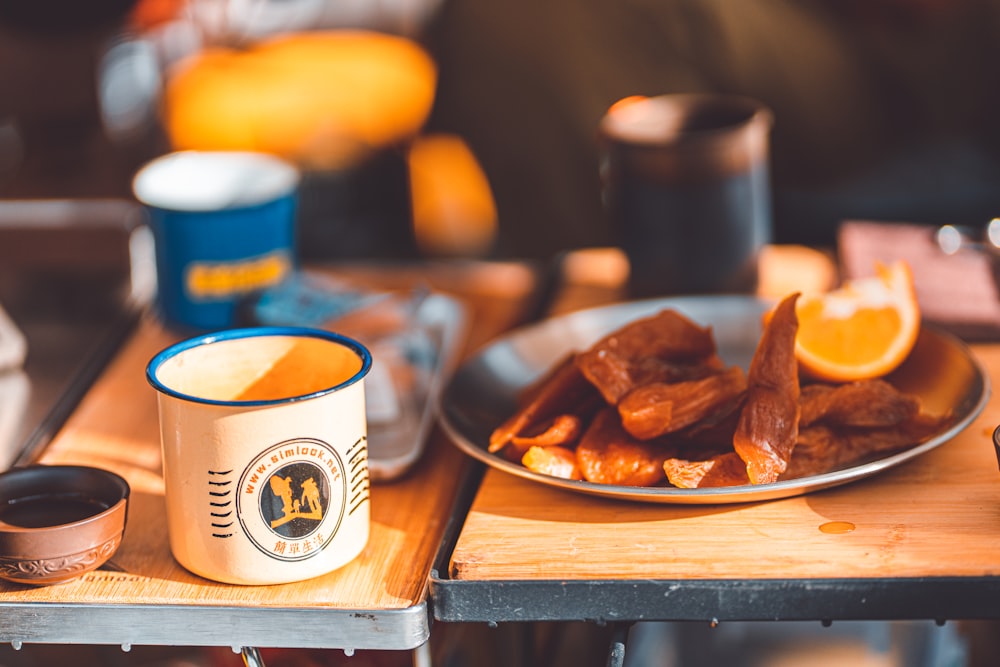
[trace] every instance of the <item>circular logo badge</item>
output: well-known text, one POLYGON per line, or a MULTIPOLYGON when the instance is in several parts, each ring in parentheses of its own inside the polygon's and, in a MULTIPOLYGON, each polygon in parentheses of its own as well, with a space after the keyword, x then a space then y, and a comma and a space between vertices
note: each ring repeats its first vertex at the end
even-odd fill
POLYGON ((257 548, 269 556, 282 561, 304 560, 319 553, 334 537, 344 516, 347 494, 344 464, 339 454, 328 443, 313 439, 294 439, 277 444, 260 454, 244 471, 241 477, 237 502, 237 513, 244 531, 257 548))

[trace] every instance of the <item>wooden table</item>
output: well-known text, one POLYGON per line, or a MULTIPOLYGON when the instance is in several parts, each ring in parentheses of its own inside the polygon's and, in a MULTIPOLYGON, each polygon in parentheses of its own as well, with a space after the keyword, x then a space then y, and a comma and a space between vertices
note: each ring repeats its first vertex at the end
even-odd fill
MULTIPOLYGON (((13 644, 44 643, 256 647, 306 647, 356 649, 411 649, 425 644, 431 630, 426 581, 452 512, 453 502, 469 461, 435 432, 423 457, 409 473, 395 482, 375 483, 371 491, 372 531, 367 547, 357 559, 334 573, 299 583, 256 587, 222 585, 190 574, 174 561, 168 547, 155 392, 146 383, 144 371, 149 358, 179 337, 163 329, 153 316, 144 317, 42 453, 41 464, 73 463, 103 467, 125 476, 132 488, 128 521, 122 544, 110 566, 57 586, 31 587, 0 582, 0 642, 13 644)), ((469 309, 468 349, 473 349, 519 320, 534 274, 521 265, 470 263, 410 267, 340 267, 338 274, 385 287, 407 286, 419 281, 461 300, 469 309)))
MULTIPOLYGON (((849 486, 778 501, 732 506, 654 506, 586 497, 541 486, 491 469, 483 472, 435 430, 426 455, 412 472, 399 482, 376 485, 372 491, 373 534, 363 556, 343 569, 308 582, 264 587, 218 585, 191 575, 174 562, 167 547, 154 392, 144 383, 143 370, 149 357, 175 338, 145 317, 42 454, 42 463, 77 462, 111 468, 131 481, 134 501, 125 539, 111 569, 100 570, 63 585, 39 588, 0 584, 0 642, 409 649, 426 643, 432 618, 447 622, 566 621, 630 622, 635 620, 1000 618, 1000 481, 988 434, 1000 418, 1000 399, 994 397, 974 424, 950 442, 908 464, 849 486), (831 521, 850 521, 857 529, 840 535, 821 532, 818 526, 831 521)), ((424 281, 463 300, 471 309, 470 352, 522 319, 533 278, 522 266, 470 263, 387 271, 385 267, 349 267, 348 274, 390 287, 424 281)), ((615 257, 598 256, 596 273, 568 262, 569 285, 559 293, 553 313, 622 299, 615 257)), ((1000 344, 973 347, 996 383, 1000 378, 1000 344)))
MULTIPOLYGON (((448 622, 599 621, 685 620, 715 622, 726 620, 955 619, 1000 618, 1000 474, 990 435, 1000 420, 1000 396, 994 394, 979 417, 953 440, 898 467, 842 487, 774 501, 731 505, 655 505, 597 498, 545 486, 490 468, 466 499, 469 509, 460 530, 450 536, 452 548, 437 562, 430 586, 435 617, 448 622), (833 521, 854 525, 854 530, 829 533, 820 529, 833 521)), ((971 351, 985 365, 993 387, 1000 385, 1000 344, 976 344, 971 351)), ((567 311, 589 303, 577 298, 558 307, 567 311)), ((786 283, 775 281, 780 292, 786 283)))

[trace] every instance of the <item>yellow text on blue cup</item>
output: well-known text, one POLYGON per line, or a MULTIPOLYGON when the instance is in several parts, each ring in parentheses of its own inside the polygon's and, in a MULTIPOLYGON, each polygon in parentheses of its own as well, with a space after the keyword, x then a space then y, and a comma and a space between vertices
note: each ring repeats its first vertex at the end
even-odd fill
POLYGON ((137 198, 145 205, 156 246, 157 302, 160 315, 170 327, 193 330, 218 330, 235 325, 241 300, 286 279, 295 268, 295 220, 299 174, 292 165, 274 156, 247 152, 185 151, 161 156, 140 169, 132 184, 137 198))

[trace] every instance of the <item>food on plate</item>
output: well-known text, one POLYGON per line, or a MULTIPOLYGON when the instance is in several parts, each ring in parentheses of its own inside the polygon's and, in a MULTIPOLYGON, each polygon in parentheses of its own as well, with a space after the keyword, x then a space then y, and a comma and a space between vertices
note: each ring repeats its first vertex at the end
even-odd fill
POLYGON ((515 436, 510 441, 516 446, 525 449, 535 446, 553 446, 573 443, 578 439, 582 431, 582 419, 577 415, 565 414, 554 417, 543 430, 536 434, 515 436))
POLYGON ((901 393, 881 378, 838 385, 815 383, 802 387, 801 402, 800 427, 807 427, 816 423, 825 423, 837 426, 870 427, 892 426, 917 415, 920 410, 920 403, 915 397, 901 393))
POLYGON ((626 324, 585 349, 565 356, 550 372, 523 391, 516 411, 490 435, 489 449, 536 472, 568 479, 627 486, 702 488, 764 484, 820 474, 911 448, 950 424, 951 414, 928 414, 917 397, 902 392, 881 376, 840 382, 821 381, 802 372, 797 343, 801 329, 802 298, 798 293, 787 296, 764 317, 764 329, 747 371, 735 366, 727 367, 717 353, 713 331, 670 309, 626 324))
POLYGON ((577 456, 575 451, 569 448, 561 446, 531 446, 525 453, 522 460, 525 467, 539 473, 567 479, 580 480, 582 475, 577 464, 577 456))
POLYGON ((583 435, 576 448, 577 462, 583 477, 589 481, 626 486, 652 486, 666 478, 663 468, 664 456, 662 449, 637 440, 623 429, 614 407, 608 406, 597 413, 590 426, 583 435))
MULTIPOLYGON (((921 413, 917 399, 899 392, 882 380, 868 380, 838 387, 829 385, 808 385, 803 388, 800 399, 801 415, 807 414, 806 405, 812 401, 809 389, 819 390, 832 410, 808 423, 800 416, 798 435, 786 468, 775 481, 806 477, 825 473, 884 454, 890 454, 918 444, 947 425, 950 416, 921 413), (850 411, 865 395, 873 398, 872 406, 885 405, 888 409, 874 418, 877 408, 854 413, 850 411), (896 409, 906 405, 913 409, 896 409)), ((699 488, 751 484, 745 463, 737 454, 729 452, 702 460, 667 459, 664 464, 668 482, 681 488, 699 488)))
POLYGON ((692 426, 711 416, 719 414, 720 409, 730 405, 742 396, 747 386, 746 374, 740 367, 735 366, 700 379, 674 382, 653 382, 635 387, 618 402, 617 407, 623 426, 632 436, 641 440, 647 440, 692 426))
POLYGON ((668 382, 701 377, 721 367, 711 329, 701 327, 674 310, 665 310, 656 315, 639 320, 603 338, 590 348, 575 356, 574 363, 583 375, 597 388, 608 403, 614 405, 633 388, 654 381, 668 382))
POLYGON ((576 447, 576 461, 585 480, 607 484, 620 484, 626 486, 652 486, 664 480, 663 462, 666 455, 664 449, 635 439, 623 429, 614 408, 609 406, 598 412, 576 447))
POLYGON ((667 459, 664 463, 664 469, 668 479, 671 484, 680 488, 703 488, 745 485, 750 483, 745 462, 734 451, 713 456, 704 460, 689 460, 678 458, 667 459))
MULTIPOLYGON (((489 452, 496 453, 511 444, 514 438, 535 435, 549 427, 550 421, 562 415, 571 414, 589 417, 590 407, 598 407, 600 397, 595 387, 586 380, 575 364, 572 356, 568 356, 555 366, 551 372, 522 395, 522 404, 509 419, 493 431, 488 447, 489 452)), ((525 448, 519 448, 518 458, 525 448)))
POLYGON ((799 332, 796 340, 795 353, 804 374, 816 379, 834 382, 843 382, 880 377, 890 372, 903 362, 915 344, 920 326, 920 311, 914 290, 912 273, 905 262, 899 261, 889 265, 876 266, 876 275, 849 281, 837 289, 824 293, 803 296, 798 303, 799 332))
POLYGON ((798 324, 795 307, 799 294, 795 292, 780 302, 769 318, 750 364, 746 402, 742 410, 733 439, 734 449, 746 465, 746 470, 751 484, 773 483, 787 467, 798 433, 800 387, 794 349, 798 324))
POLYGON ((948 415, 934 415, 919 413, 894 425, 871 428, 845 427, 840 428, 823 425, 802 429, 786 477, 794 478, 820 474, 877 455, 897 452, 919 443, 945 426, 949 420, 948 415))

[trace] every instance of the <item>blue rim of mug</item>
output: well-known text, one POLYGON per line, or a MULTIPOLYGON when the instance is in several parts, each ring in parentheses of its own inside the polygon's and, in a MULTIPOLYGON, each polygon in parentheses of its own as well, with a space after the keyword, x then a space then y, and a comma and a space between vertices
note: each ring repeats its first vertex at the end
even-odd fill
POLYGON ((171 345, 152 357, 146 368, 146 378, 148 383, 159 392, 179 399, 202 404, 222 406, 262 406, 283 404, 316 398, 339 390, 356 383, 365 377, 371 368, 372 358, 370 351, 361 343, 344 335, 329 331, 306 327, 292 327, 274 326, 232 329, 199 335, 171 345), (165 362, 186 351, 205 345, 228 341, 264 336, 292 336, 322 339, 339 344, 352 350, 361 358, 362 367, 346 381, 311 393, 278 399, 243 401, 208 399, 180 392, 164 385, 157 377, 158 370, 165 362))

